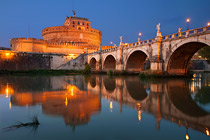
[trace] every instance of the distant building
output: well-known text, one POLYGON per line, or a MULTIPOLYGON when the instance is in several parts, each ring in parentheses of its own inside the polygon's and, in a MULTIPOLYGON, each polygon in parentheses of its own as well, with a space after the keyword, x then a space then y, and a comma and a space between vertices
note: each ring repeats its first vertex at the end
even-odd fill
POLYGON ((65 21, 63 25, 64 26, 59 26, 49 27, 42 30, 42 33, 43 39, 28 38, 15 38, 11 39, 11 48, 13 51, 28 52, 52 53, 56 53, 67 54, 72 55, 72 57, 76 57, 80 54, 88 52, 89 53, 93 52, 98 50, 99 46, 100 42, 101 44, 102 35, 101 31, 91 28, 91 23, 87 18, 83 18, 77 17, 75 15, 72 17, 66 17, 65 21))

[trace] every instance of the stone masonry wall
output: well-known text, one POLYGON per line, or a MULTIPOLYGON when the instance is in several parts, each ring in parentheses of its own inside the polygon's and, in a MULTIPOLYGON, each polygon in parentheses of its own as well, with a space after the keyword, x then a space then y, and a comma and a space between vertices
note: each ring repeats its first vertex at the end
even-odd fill
POLYGON ((85 65, 87 62, 87 58, 85 54, 81 54, 81 55, 74 59, 73 59, 57 68, 57 69, 68 70, 83 70, 85 66, 85 65))
POLYGON ((35 54, 17 53, 0 53, 0 58, 1 56, 0 63, 0 70, 32 70, 43 69, 47 70, 51 68, 50 61, 50 56, 39 54, 35 54))
POLYGON ((67 62, 72 59, 72 57, 68 55, 55 54, 43 53, 25 53, 21 52, 5 51, 1 50, 3 51, 0 51, 0 70, 45 70, 56 69, 61 65, 66 63, 67 62))

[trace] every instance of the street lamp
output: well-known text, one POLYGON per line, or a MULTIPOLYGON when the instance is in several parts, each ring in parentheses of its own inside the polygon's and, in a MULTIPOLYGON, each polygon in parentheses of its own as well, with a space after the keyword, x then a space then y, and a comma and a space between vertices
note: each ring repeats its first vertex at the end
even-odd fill
POLYGON ((208 21, 207 26, 210 26, 210 22, 209 23, 208 21))
POLYGON ((110 43, 112 47, 113 42, 110 42, 110 43))
POLYGON ((190 19, 189 18, 186 20, 187 24, 187 30, 189 30, 189 25, 190 19))
POLYGON ((139 33, 138 43, 139 42, 140 44, 141 39, 140 38, 142 34, 143 33, 139 33))

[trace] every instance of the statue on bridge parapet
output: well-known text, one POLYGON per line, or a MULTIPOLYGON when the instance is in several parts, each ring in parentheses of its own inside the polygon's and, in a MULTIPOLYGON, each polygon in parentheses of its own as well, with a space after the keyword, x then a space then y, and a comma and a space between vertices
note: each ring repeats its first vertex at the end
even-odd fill
POLYGON ((142 42, 141 41, 140 37, 139 39, 138 37, 138 43, 142 42))
POLYGON ((179 36, 182 36, 181 31, 182 31, 182 27, 180 27, 179 26, 178 31, 179 36))
POLYGON ((123 45, 123 38, 124 37, 120 36, 120 45, 123 45))
POLYGON ((156 25, 157 33, 157 37, 158 37, 162 36, 160 30, 160 23, 156 25))
POLYGON ((97 51, 101 52, 102 50, 102 43, 100 43, 99 46, 99 50, 97 51))

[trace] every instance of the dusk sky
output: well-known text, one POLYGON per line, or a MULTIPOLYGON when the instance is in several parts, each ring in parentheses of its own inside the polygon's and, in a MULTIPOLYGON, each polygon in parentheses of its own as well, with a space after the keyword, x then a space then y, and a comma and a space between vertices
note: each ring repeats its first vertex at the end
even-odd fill
POLYGON ((187 29, 186 20, 188 17, 191 19, 190 28, 197 28, 205 26, 210 22, 210 0, 73 0, 49 0, 0 0, 0 47, 10 47, 10 38, 29 37, 29 26, 30 28, 30 37, 35 38, 42 38, 42 29, 53 26, 61 26, 64 22, 66 16, 72 16, 72 9, 76 10, 78 17, 83 17, 88 18, 92 23, 92 28, 99 29, 102 33, 102 45, 110 45, 111 40, 115 44, 119 45, 120 36, 123 36, 123 42, 136 42, 140 31, 142 34, 141 40, 151 39, 156 36, 156 25, 160 22, 162 35, 171 34, 177 32, 179 27, 183 27, 183 31, 187 29))

